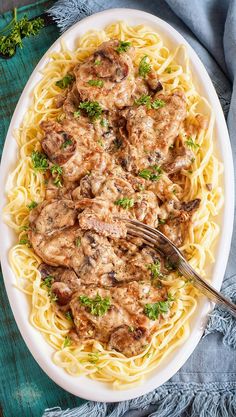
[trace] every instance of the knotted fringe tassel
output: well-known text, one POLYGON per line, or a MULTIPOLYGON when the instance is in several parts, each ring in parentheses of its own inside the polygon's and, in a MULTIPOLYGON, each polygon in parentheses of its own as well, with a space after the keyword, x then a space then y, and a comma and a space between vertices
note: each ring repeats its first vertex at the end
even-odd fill
POLYGON ((61 32, 63 32, 81 19, 101 10, 103 4, 103 0, 58 0, 47 12, 53 19, 56 23, 61 32))
MULTIPOLYGON (((207 327, 205 332, 205 336, 211 333, 219 332, 223 334, 223 344, 230 346, 236 350, 236 319, 229 313, 225 310, 220 307, 216 307, 210 316, 207 327)), ((225 296, 229 298, 236 304, 236 286, 235 282, 236 278, 235 276, 231 279, 227 280, 227 287, 222 291, 225 296)))
POLYGON ((156 411, 149 415, 151 417, 181 417, 188 415, 188 417, 236 417, 236 383, 228 383, 208 383, 204 384, 192 383, 166 383, 161 387, 154 391, 136 399, 115 404, 91 402, 86 403, 77 408, 62 411, 59 407, 45 410, 43 417, 123 417, 127 411, 140 410, 147 410, 149 405, 156 406, 156 411))

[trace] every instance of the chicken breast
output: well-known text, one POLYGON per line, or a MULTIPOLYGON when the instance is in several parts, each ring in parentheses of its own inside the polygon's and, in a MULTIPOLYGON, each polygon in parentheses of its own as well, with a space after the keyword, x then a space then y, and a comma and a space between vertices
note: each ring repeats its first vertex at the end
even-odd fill
POLYGON ((81 64, 75 67, 74 72, 76 79, 76 86, 82 101, 87 101, 98 102, 104 110, 112 110, 114 107, 121 108, 131 104, 131 96, 135 86, 134 71, 132 61, 133 48, 129 47, 127 52, 118 52, 120 42, 116 40, 111 40, 100 45, 96 52, 81 64))

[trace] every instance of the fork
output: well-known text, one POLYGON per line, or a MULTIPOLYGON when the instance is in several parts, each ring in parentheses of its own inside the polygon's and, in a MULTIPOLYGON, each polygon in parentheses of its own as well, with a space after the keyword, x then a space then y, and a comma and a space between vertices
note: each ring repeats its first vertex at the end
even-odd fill
POLYGON ((122 219, 126 225, 127 231, 127 235, 141 238, 144 243, 153 248, 154 248, 166 258, 170 264, 174 267, 198 289, 212 301, 217 304, 221 305, 225 309, 229 311, 236 318, 236 305, 229 300, 200 276, 197 273, 186 260, 180 250, 161 232, 143 223, 136 220, 126 219, 122 219))

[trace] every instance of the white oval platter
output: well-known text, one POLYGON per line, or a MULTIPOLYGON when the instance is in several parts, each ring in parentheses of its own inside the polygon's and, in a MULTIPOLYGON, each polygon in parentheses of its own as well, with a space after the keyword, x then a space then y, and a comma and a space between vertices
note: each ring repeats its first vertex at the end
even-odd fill
MULTIPOLYGON (((219 220, 221 232, 216 251, 216 261, 212 269, 212 283, 216 289, 220 289, 222 282, 229 254, 233 223, 234 194, 233 167, 232 153, 227 129, 221 106, 214 88, 205 68, 195 52, 181 35, 169 24, 153 15, 141 11, 129 9, 110 9, 84 19, 73 26, 58 39, 39 62, 28 81, 14 112, 5 142, 0 173, 0 200, 1 208, 6 204, 5 187, 7 177, 15 166, 17 155, 17 145, 13 136, 13 130, 20 126, 24 115, 32 100, 32 91, 42 77, 41 71, 49 60, 48 53, 60 50, 60 44, 61 38, 71 50, 75 49, 76 39, 91 29, 102 29, 109 24, 119 20, 123 20, 132 25, 143 24, 148 26, 160 34, 167 46, 171 49, 182 43, 186 46, 195 82, 201 94, 206 97, 213 109, 216 116, 215 131, 215 147, 224 164, 223 187, 225 198, 225 202, 222 215, 219 220)), ((156 370, 148 375, 142 385, 127 390, 117 391, 113 390, 111 386, 95 381, 83 376, 79 377, 72 377, 52 362, 52 349, 46 342, 42 335, 29 322, 30 303, 28 298, 15 287, 15 278, 8 261, 9 248, 16 242, 16 237, 11 229, 0 220, 0 253, 5 284, 12 311, 22 336, 34 358, 50 378, 63 388, 76 396, 95 401, 112 402, 128 400, 144 394, 158 387, 172 377, 186 361, 193 351, 202 336, 207 319, 207 315, 213 306, 204 298, 199 301, 196 313, 191 319, 191 334, 187 341, 173 352, 156 370)))

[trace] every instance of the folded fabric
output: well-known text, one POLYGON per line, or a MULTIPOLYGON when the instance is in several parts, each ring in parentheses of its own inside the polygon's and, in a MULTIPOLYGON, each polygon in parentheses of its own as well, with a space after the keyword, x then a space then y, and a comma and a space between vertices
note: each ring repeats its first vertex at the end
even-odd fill
MULTIPOLYGON (((43 417, 68 417, 89 416, 94 417, 143 416, 173 417, 188 416, 213 417, 228 416, 232 417, 236 415, 236 354, 234 350, 236 346, 236 320, 220 308, 215 308, 210 318, 204 337, 195 351, 188 361, 174 377, 164 385, 150 393, 137 399, 116 404, 109 404, 89 402, 77 408, 63 411, 59 408, 45 410, 43 417)), ((152 2, 147 1, 123 0, 103 0, 99 1, 89 0, 59 0, 48 12, 55 20, 62 33, 73 24, 87 15, 107 8, 118 7, 126 7, 145 10, 152 13, 170 23, 181 33, 193 47, 202 60, 210 75, 220 99, 225 116, 228 117, 228 124, 234 156, 236 156, 236 134, 232 123, 236 113, 235 88, 231 86, 234 82, 236 71, 236 1, 194 0, 190 2, 186 0, 156 0, 152 2)), ((236 301, 236 265, 235 261, 236 249, 236 236, 235 236, 222 289, 227 296, 236 301)))

